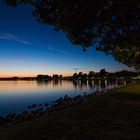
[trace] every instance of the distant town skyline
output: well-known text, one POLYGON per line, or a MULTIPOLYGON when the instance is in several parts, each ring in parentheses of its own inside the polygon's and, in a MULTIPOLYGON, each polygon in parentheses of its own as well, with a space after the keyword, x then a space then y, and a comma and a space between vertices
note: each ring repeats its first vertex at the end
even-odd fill
POLYGON ((82 47, 74 45, 72 45, 65 35, 65 33, 61 31, 59 32, 54 31, 52 26, 47 25, 43 25, 37 22, 31 13, 31 8, 22 6, 15 7, 11 7, 6 5, 0 1, 0 77, 10 77, 17 76, 22 77, 35 76, 39 74, 48 74, 46 75, 61 74, 67 76, 72 75, 74 72, 73 68, 81 68, 77 71, 81 71, 86 72, 91 70, 96 72, 103 68, 110 72, 112 72, 126 69, 127 70, 133 70, 133 68, 129 68, 125 65, 116 62, 112 56, 106 56, 103 52, 95 51, 94 47, 89 48, 86 52, 83 52, 82 47))

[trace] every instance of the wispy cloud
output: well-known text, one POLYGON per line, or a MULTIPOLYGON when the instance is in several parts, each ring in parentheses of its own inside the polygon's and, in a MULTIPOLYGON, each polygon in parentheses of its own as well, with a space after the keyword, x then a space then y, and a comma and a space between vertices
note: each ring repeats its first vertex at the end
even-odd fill
POLYGON ((0 39, 2 39, 14 41, 27 45, 30 45, 31 43, 31 42, 24 40, 21 39, 12 34, 8 33, 1 33, 0 35, 0 39))
POLYGON ((48 47, 48 50, 59 53, 63 53, 63 54, 68 52, 60 49, 57 49, 52 47, 48 47))

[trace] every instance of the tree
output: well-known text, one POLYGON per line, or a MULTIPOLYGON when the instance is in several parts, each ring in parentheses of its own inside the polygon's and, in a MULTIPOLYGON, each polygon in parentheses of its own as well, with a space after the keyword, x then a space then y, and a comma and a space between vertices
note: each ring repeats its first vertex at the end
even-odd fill
POLYGON ((78 77, 77 73, 74 73, 72 77, 73 79, 77 79, 78 77))
POLYGON ((93 79, 91 78, 95 77, 95 72, 94 71, 90 71, 88 75, 88 78, 93 79))
POLYGON ((138 69, 140 69, 140 62, 139 64, 140 56, 140 0, 4 0, 9 4, 15 6, 20 3, 29 4, 33 6, 33 14, 40 23, 46 23, 54 26, 56 31, 63 30, 66 34, 66 35, 73 44, 81 45, 85 51, 89 46, 94 46, 97 50, 101 50, 107 54, 111 54, 115 59, 129 66, 133 66, 138 69))
POLYGON ((107 72, 108 73, 104 68, 102 69, 101 69, 99 73, 101 77, 103 77, 107 76, 107 72))
POLYGON ((81 80, 86 81, 88 77, 89 76, 85 73, 83 73, 81 77, 81 80))
POLYGON ((83 72, 79 72, 78 75, 77 75, 79 80, 83 79, 82 78, 83 72))
POLYGON ((53 79, 59 80, 57 79, 62 79, 63 76, 62 75, 54 74, 53 75, 53 79))
POLYGON ((37 75, 36 79, 39 81, 44 81, 52 79, 51 78, 51 76, 45 75, 39 74, 41 75, 37 75))

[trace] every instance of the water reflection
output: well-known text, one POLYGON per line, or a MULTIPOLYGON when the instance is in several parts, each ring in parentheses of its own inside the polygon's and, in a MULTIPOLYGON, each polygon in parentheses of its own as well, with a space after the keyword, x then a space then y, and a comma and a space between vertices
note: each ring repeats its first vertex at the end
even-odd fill
POLYGON ((76 90, 83 89, 89 86, 88 83, 88 81, 74 80, 73 81, 73 86, 74 86, 76 90))
POLYGON ((53 87, 59 86, 62 87, 62 80, 54 79, 53 82, 53 87))
POLYGON ((85 93, 89 93, 94 92, 98 90, 102 90, 106 88, 112 88, 116 86, 122 84, 120 85, 126 84, 126 82, 122 80, 118 81, 96 80, 87 80, 83 81, 77 80, 72 81, 68 80, 53 80, 51 81, 0 81, 0 115, 5 115, 11 113, 17 113, 24 111, 29 104, 35 103, 39 104, 45 102, 49 102, 54 101, 57 99, 66 95, 72 97, 76 96, 80 94, 82 95, 85 93))
POLYGON ((88 83, 89 88, 92 89, 94 86, 94 81, 93 80, 89 80, 88 83))

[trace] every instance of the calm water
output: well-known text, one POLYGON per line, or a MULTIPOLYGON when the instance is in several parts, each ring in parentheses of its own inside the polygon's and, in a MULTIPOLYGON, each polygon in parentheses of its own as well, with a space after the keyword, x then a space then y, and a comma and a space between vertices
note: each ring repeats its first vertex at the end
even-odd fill
POLYGON ((0 115, 6 115, 12 113, 20 113, 20 112, 28 110, 27 107, 27 106, 32 104, 35 103, 39 104, 40 103, 50 102, 54 101, 59 98, 65 96, 63 95, 68 95, 72 97, 80 94, 83 95, 86 91, 86 93, 90 93, 95 91, 98 90, 96 89, 101 90, 105 88, 112 88, 118 85, 118 83, 116 82, 108 82, 106 81, 102 83, 103 82, 97 82, 97 83, 93 81, 89 82, 81 83, 82 82, 62 81, 51 81, 47 82, 27 81, 0 81, 0 115))

